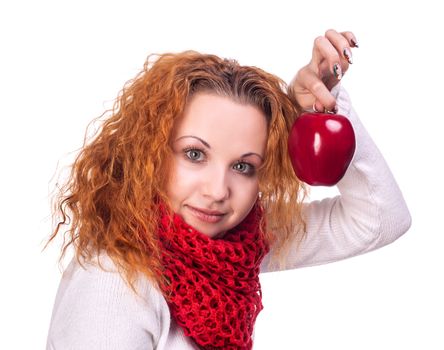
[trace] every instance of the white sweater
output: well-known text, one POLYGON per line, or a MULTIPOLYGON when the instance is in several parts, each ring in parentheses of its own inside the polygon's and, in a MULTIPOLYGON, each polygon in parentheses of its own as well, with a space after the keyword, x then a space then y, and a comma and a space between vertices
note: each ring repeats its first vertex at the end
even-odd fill
MULTIPOLYGON (((197 349, 171 318, 166 301, 147 279, 142 277, 138 280, 137 289, 140 296, 136 296, 118 273, 114 263, 104 254, 99 259, 106 272, 91 261, 84 270, 74 259, 64 272, 56 298, 47 341, 47 350, 163 350, 167 349, 182 350, 197 349)), ((341 195, 305 204, 303 209, 307 222, 307 237, 300 246, 297 252, 294 248, 287 259, 287 269, 328 263, 365 253, 390 243, 409 229, 411 221, 409 212, 399 189, 384 159, 352 109, 348 95, 341 86, 337 85, 332 91, 337 100, 340 114, 347 116, 352 122, 356 135, 357 145, 354 158, 344 177, 337 185, 341 195)), ((267 255, 262 265, 262 272, 269 272, 267 255)))

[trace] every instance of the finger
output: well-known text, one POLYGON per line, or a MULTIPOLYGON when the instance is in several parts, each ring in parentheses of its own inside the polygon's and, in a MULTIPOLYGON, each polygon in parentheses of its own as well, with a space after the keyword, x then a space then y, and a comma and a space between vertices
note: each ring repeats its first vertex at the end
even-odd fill
POLYGON ((318 111, 322 111, 326 109, 330 111, 334 111, 336 107, 336 101, 334 97, 325 85, 313 70, 308 68, 301 70, 300 74, 301 74, 300 81, 303 81, 306 89, 309 90, 314 97, 313 105, 314 109, 318 111))
MULTIPOLYGON (((341 60, 345 60, 347 63, 352 64, 353 62, 352 54, 349 42, 343 35, 332 29, 326 31, 325 36, 335 48, 341 58, 341 60)), ((348 65, 343 68, 348 69, 348 65)))
POLYGON ((323 113, 338 113, 338 108, 336 103, 332 106, 334 107, 325 107, 324 104, 317 100, 315 100, 312 107, 313 111, 323 113))
POLYGON ((345 32, 341 32, 341 33, 347 40, 350 46, 350 47, 355 48, 359 48, 357 40, 355 36, 352 32, 348 31, 343 31, 345 32))
POLYGON ((336 49, 330 41, 325 37, 321 36, 316 38, 314 44, 312 58, 312 60, 309 65, 312 70, 318 73, 320 65, 326 61, 328 62, 329 71, 333 75, 339 80, 342 78, 343 74, 348 68, 348 63, 345 59, 341 57, 336 49))

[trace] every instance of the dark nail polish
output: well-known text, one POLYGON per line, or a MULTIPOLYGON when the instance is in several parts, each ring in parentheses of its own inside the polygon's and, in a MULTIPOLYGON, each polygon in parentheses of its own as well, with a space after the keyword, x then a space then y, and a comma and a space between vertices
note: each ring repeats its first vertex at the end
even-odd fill
POLYGON ((333 67, 333 71, 336 78, 339 80, 342 78, 342 70, 339 64, 337 63, 335 63, 333 67))
POLYGON ((359 48, 357 41, 355 39, 351 39, 352 46, 358 48, 359 48))
POLYGON ((338 106, 335 105, 332 109, 328 109, 326 106, 324 109, 324 113, 333 114, 337 114, 339 110, 338 111, 338 106))
POLYGON ((351 65, 353 62, 351 50, 348 48, 344 48, 343 53, 344 56, 351 65))
POLYGON ((324 109, 324 113, 333 114, 337 114, 338 112, 338 108, 336 105, 330 110, 326 108, 324 109))

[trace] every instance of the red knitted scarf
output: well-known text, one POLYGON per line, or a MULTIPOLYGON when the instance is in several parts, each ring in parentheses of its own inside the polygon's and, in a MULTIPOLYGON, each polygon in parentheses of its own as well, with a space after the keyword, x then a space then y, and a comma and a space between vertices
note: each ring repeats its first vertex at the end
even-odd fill
POLYGON ((212 239, 187 225, 181 217, 175 214, 172 219, 164 214, 161 218, 159 228, 159 236, 163 249, 163 260, 166 277, 170 283, 163 287, 172 316, 183 329, 186 336, 190 336, 201 349, 248 350, 252 348, 252 335, 255 321, 258 314, 263 308, 261 300, 261 289, 259 279, 259 265, 269 249, 259 227, 262 210, 257 203, 244 220, 236 227, 226 233, 222 239, 212 239))

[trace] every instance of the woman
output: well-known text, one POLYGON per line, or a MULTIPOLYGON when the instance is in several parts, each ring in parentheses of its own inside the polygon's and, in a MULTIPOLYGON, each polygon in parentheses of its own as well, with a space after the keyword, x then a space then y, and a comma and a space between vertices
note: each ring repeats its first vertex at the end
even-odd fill
POLYGON ((390 243, 407 230, 410 224, 410 216, 401 194, 385 162, 351 107, 347 94, 338 83, 352 62, 351 47, 358 47, 352 32, 339 33, 330 30, 315 40, 312 61, 300 70, 288 88, 280 79, 255 67, 242 67, 234 61, 194 52, 161 55, 155 60, 148 59, 141 73, 123 89, 110 116, 93 140, 85 145, 72 167, 72 173, 61 195, 59 207, 62 218, 50 240, 56 237, 62 225, 69 224, 68 238, 61 254, 72 244, 75 249, 75 257, 64 273, 56 299, 47 344, 49 349, 252 349, 254 323, 262 307, 259 272, 321 264, 364 253, 390 243), (295 177, 287 152, 287 140, 292 123, 302 111, 311 109, 336 111, 348 117, 354 126, 357 142, 354 159, 338 186, 341 196, 309 203, 302 202, 307 188, 295 177))

